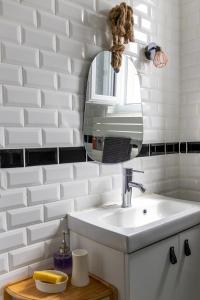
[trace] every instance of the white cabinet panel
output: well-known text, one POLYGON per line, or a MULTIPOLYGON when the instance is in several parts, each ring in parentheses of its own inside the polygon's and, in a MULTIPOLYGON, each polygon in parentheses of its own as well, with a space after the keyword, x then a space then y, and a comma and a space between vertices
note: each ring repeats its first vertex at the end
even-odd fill
POLYGON ((128 276, 129 286, 128 290, 130 294, 126 296, 128 300, 167 300, 171 299, 175 300, 176 289, 177 285, 178 263, 173 265, 170 261, 169 251, 170 253, 170 247, 174 247, 175 252, 178 260, 178 235, 173 237, 165 240, 126 256, 126 266, 128 270, 128 276))
POLYGON ((180 262, 178 266, 178 286, 177 291, 176 300, 197 300, 200 296, 200 226, 197 226, 189 230, 183 232, 179 234, 180 256, 180 262), (186 256, 184 246, 186 240, 188 240, 188 243, 191 250, 191 255, 186 256))

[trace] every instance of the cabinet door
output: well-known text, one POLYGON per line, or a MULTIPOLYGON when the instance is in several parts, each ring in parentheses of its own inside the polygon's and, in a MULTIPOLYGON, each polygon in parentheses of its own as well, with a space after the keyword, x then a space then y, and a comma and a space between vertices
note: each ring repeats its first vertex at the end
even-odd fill
POLYGON ((177 282, 178 261, 176 264, 172 264, 170 261, 170 248, 173 247, 176 254, 178 260, 178 235, 170 238, 143 249, 131 254, 126 256, 127 279, 129 283, 129 293, 127 296, 127 300, 169 300, 171 299, 176 300, 175 298, 177 282))
POLYGON ((178 282, 177 295, 176 300, 196 300, 200 298, 200 226, 196 226, 196 227, 179 234, 180 256, 180 262, 178 268, 178 282), (188 244, 191 251, 191 256, 189 252, 188 244), (189 242, 185 245, 185 241, 189 242))

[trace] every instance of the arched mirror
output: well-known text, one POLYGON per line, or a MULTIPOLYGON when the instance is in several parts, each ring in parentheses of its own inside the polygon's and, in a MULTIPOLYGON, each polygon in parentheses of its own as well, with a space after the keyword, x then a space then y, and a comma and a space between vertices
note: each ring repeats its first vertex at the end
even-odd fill
POLYGON ((140 82, 138 74, 134 64, 133 58, 127 55, 123 55, 122 61, 122 65, 119 72, 115 73, 111 65, 111 52, 107 51, 103 51, 96 56, 91 65, 88 78, 84 118, 84 124, 83 128, 84 134, 84 142, 87 153, 89 157, 98 162, 107 163, 117 163, 127 161, 137 156, 141 149, 143 138, 143 120, 141 99, 140 82))

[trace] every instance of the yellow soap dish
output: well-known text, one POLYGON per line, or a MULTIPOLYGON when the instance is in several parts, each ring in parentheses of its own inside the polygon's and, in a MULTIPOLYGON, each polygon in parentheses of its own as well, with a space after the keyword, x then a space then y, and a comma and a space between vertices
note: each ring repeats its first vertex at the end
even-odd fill
POLYGON ((67 287, 68 275, 60 271, 52 270, 45 270, 45 272, 51 272, 55 274, 63 276, 63 281, 56 283, 50 283, 35 279, 35 284, 37 289, 42 292, 47 293, 58 293, 63 292, 66 288, 67 287))

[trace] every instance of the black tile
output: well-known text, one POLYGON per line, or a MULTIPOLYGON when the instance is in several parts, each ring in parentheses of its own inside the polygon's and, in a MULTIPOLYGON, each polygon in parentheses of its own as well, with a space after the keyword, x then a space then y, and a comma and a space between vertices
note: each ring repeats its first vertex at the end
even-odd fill
POLYGON ((180 145, 180 153, 186 153, 187 149, 186 144, 186 142, 181 142, 180 145))
POLYGON ((150 155, 150 145, 148 144, 143 144, 139 154, 138 153, 138 157, 145 157, 150 155))
POLYGON ((190 153, 200 153, 200 142, 188 142, 187 145, 187 152, 190 153))
POLYGON ((179 153, 179 143, 167 143, 166 146, 166 154, 172 154, 179 153))
POLYGON ((25 154, 26 166, 32 166, 43 165, 56 164, 58 163, 57 156, 57 148, 42 148, 44 149, 39 148, 37 149, 27 149, 25 150, 25 154))
POLYGON ((66 163, 81 162, 85 162, 86 160, 86 152, 84 147, 68 147, 64 148, 59 148, 59 159, 60 163, 66 163))
POLYGON ((12 149, 8 150, 4 149, 6 150, 0 150, 0 168, 9 168, 22 167, 24 166, 23 153, 23 149, 12 149))
POLYGON ((151 156, 160 155, 164 155, 165 153, 165 144, 163 143, 158 143, 156 144, 150 144, 150 154, 151 156))

